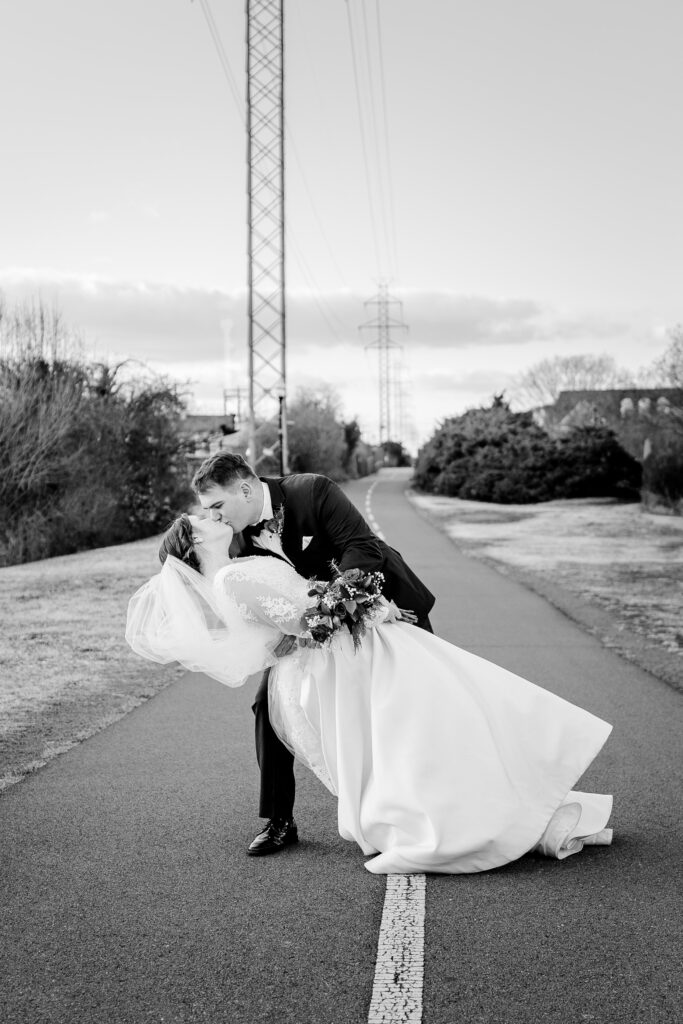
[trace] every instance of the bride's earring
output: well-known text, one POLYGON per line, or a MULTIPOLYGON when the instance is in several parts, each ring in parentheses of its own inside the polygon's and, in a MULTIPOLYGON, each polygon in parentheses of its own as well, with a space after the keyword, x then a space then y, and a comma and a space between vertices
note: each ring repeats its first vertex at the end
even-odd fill
POLYGON ((193 544, 197 545, 203 543, 203 539, 198 537, 192 537, 191 539, 193 544))

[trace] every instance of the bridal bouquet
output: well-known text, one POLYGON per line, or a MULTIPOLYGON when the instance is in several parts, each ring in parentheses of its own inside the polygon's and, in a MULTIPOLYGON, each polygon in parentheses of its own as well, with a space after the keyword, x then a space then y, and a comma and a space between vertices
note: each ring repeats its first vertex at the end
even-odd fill
POLYGON ((360 569, 340 570, 333 564, 336 575, 331 581, 312 581, 308 596, 315 599, 314 604, 305 610, 301 618, 301 624, 309 635, 304 640, 304 645, 323 646, 342 629, 348 629, 353 638, 354 648, 358 649, 367 630, 378 618, 378 613, 383 601, 381 591, 385 576, 379 571, 368 573, 360 569))

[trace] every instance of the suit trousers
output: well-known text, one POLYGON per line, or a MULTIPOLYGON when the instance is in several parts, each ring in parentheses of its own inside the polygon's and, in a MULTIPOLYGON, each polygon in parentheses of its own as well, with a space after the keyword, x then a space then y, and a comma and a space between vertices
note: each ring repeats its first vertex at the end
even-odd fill
MULTIPOLYGON (((258 688, 252 707, 255 717, 255 740, 257 759, 261 776, 259 806, 259 817, 287 820, 292 819, 295 795, 294 756, 276 735, 270 722, 268 707, 268 690, 269 670, 264 673, 258 688)), ((420 628, 433 632, 428 616, 415 624, 420 628)))

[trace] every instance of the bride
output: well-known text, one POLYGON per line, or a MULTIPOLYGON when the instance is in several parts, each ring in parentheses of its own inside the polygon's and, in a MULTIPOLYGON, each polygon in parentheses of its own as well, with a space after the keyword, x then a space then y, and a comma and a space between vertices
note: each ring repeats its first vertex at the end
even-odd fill
POLYGON ((212 519, 183 515, 169 529, 161 552, 162 570, 135 593, 129 604, 126 638, 137 654, 161 663, 174 661, 234 687, 271 665, 269 697, 272 724, 282 740, 338 799, 338 827, 342 838, 355 841, 370 859, 364 866, 373 873, 478 872, 501 866, 533 850, 562 859, 587 844, 610 844, 612 797, 571 790, 605 743, 612 728, 606 722, 506 670, 469 653, 398 618, 388 603, 356 651, 350 633, 338 633, 326 648, 299 646, 281 658, 284 637, 302 636, 301 614, 311 606, 310 584, 285 561, 273 556, 229 558, 232 526, 212 519))

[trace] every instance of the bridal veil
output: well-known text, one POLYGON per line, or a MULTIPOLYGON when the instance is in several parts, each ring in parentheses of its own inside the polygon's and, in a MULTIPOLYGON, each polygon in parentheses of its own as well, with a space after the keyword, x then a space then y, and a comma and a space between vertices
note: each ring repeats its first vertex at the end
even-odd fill
POLYGON ((140 588, 129 601, 125 639, 136 653, 150 660, 164 664, 177 662, 190 671, 203 673, 230 687, 241 686, 248 677, 275 663, 273 630, 258 623, 245 621, 235 601, 224 593, 219 593, 205 577, 173 556, 169 556, 159 572, 140 588))

